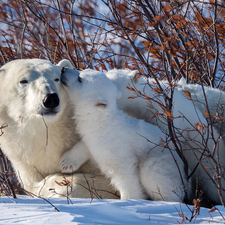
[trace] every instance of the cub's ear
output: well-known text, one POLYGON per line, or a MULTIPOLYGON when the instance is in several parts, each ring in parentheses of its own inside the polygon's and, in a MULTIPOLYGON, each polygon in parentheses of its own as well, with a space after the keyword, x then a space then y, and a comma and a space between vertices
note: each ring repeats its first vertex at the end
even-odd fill
POLYGON ((96 106, 102 108, 106 108, 108 106, 108 102, 106 101, 100 100, 99 99, 95 105, 96 106))
POLYGON ((129 74, 129 75, 131 78, 131 79, 134 83, 138 83, 138 78, 140 78, 139 73, 138 75, 139 71, 138 70, 133 70, 135 71, 131 71, 129 74))
POLYGON ((65 59, 62 60, 56 65, 62 68, 65 67, 71 68, 72 70, 73 66, 69 60, 65 59))

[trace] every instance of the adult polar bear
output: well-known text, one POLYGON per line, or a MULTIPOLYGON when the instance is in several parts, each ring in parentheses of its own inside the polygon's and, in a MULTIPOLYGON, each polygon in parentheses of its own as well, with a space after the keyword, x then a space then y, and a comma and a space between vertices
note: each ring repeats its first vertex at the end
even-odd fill
MULTIPOLYGON (((192 177, 192 182, 198 180, 199 187, 210 201, 215 204, 221 204, 218 191, 219 184, 216 182, 221 179, 222 186, 221 189, 225 190, 225 182, 223 174, 223 170, 225 167, 225 151, 224 144, 216 129, 212 128, 212 131, 203 128, 207 123, 201 112, 205 113, 204 110, 198 110, 193 104, 193 102, 187 99, 184 94, 175 89, 173 96, 173 106, 172 113, 174 126, 180 141, 180 148, 182 148, 184 155, 188 162, 189 169, 195 172, 192 177), (219 162, 221 167, 219 170, 221 174, 216 174, 216 168, 215 161, 219 162), (195 128, 196 124, 200 124, 201 130, 195 128), (212 179, 208 179, 210 175, 212 179), (199 165, 198 162, 202 162, 199 165)), ((157 86, 154 79, 146 79, 142 77, 137 79, 135 77, 137 71, 121 70, 111 70, 106 75, 115 83, 122 94, 122 97, 117 101, 118 107, 127 113, 137 118, 143 119, 148 122, 158 125, 164 132, 168 133, 167 121, 161 118, 165 115, 161 106, 165 104, 162 95, 152 90, 151 88, 157 88, 157 86), (125 87, 130 86, 134 86, 137 92, 145 93, 151 100, 150 102, 142 97, 131 99, 132 92, 125 87), (162 116, 156 116, 160 114, 162 116)), ((167 82, 160 82, 162 88, 166 91, 170 90, 167 82)), ((208 105, 213 106, 213 102, 208 105)), ((222 191, 224 197, 225 196, 224 191, 222 191)), ((210 101, 209 97, 206 98, 210 101)))
POLYGON ((219 133, 221 133, 223 140, 225 140, 225 125, 224 121, 225 115, 225 92, 218 89, 205 86, 202 86, 198 84, 187 84, 185 79, 183 77, 177 84, 177 90, 181 92, 185 91, 190 93, 191 94, 191 98, 195 106, 198 108, 205 118, 209 118, 209 114, 210 116, 215 118, 210 118, 213 119, 217 119, 215 120, 214 120, 216 127, 219 133))
MULTIPOLYGON (((2 130, 4 133, 0 138, 0 142, 2 150, 10 160, 23 187, 28 191, 37 195, 50 196, 52 195, 48 188, 52 188, 60 195, 67 195, 68 190, 66 186, 57 185, 55 181, 62 182, 62 178, 60 164, 60 159, 63 153, 70 149, 75 145, 79 138, 75 131, 72 108, 69 103, 67 94, 62 87, 60 80, 62 67, 72 67, 69 61, 63 60, 57 65, 52 65, 48 60, 34 59, 12 61, 4 65, 0 70, 0 78, 1 82, 0 93, 0 125, 5 124, 8 126, 2 130)), ((70 176, 66 176, 66 178, 73 181, 72 186, 71 197, 91 197, 88 185, 94 184, 95 189, 107 190, 107 192, 97 192, 104 198, 111 198, 116 197, 108 192, 114 191, 109 184, 109 181, 101 175, 94 165, 89 161, 77 173, 70 176), (82 173, 86 173, 85 178, 82 173)))

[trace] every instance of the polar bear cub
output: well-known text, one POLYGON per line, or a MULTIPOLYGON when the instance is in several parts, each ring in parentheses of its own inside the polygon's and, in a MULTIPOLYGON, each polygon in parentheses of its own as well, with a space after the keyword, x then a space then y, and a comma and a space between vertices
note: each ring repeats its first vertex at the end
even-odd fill
MULTIPOLYGON (((84 155, 89 156, 86 150, 87 148, 101 170, 106 176, 110 178, 111 182, 120 193, 121 199, 143 199, 149 197, 154 200, 180 201, 179 196, 183 196, 183 190, 187 185, 182 161, 180 160, 175 151, 171 149, 162 142, 164 135, 158 127, 129 116, 117 108, 117 100, 121 94, 117 88, 103 73, 89 69, 81 71, 79 76, 73 69, 65 68, 62 77, 62 81, 74 107, 76 124, 78 132, 81 136, 83 142, 80 143, 77 152, 78 157, 82 150, 81 146, 84 146, 84 155), (173 156, 178 162, 176 167, 173 156)), ((77 149, 73 148, 73 152, 67 153, 68 161, 64 157, 64 168, 69 161, 68 167, 78 168, 84 162, 83 158, 79 163, 79 158, 75 157, 77 149)))

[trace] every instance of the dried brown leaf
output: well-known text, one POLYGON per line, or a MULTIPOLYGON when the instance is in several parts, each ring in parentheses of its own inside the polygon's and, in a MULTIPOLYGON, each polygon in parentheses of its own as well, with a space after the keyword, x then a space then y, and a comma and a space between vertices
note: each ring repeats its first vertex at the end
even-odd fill
POLYGON ((208 213, 216 211, 216 208, 214 207, 208 211, 210 212, 208 213))
POLYGON ((185 91, 183 90, 184 93, 190 101, 191 98, 192 97, 190 92, 189 91, 185 91))
POLYGON ((194 124, 197 130, 200 131, 202 126, 199 124, 199 122, 195 123, 197 124, 194 124))

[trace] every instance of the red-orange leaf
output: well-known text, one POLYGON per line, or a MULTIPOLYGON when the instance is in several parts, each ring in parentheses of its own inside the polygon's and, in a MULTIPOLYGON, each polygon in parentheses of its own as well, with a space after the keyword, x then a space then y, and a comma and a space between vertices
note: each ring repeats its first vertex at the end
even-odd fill
POLYGON ((163 9, 163 11, 167 12, 171 11, 171 9, 170 5, 166 5, 163 9))
POLYGON ((208 116, 212 116, 212 114, 205 110, 205 115, 208 116))
POLYGON ((149 47, 150 45, 151 44, 147 41, 142 41, 142 43, 145 47, 149 47))
POLYGON ((173 116, 172 113, 168 111, 164 111, 165 115, 170 119, 174 117, 173 116))
POLYGON ((127 86, 127 90, 128 89, 131 91, 136 92, 134 88, 127 86))
POLYGON ((213 212, 217 210, 216 209, 214 206, 213 208, 209 210, 209 212, 213 212))
POLYGON ((198 121, 196 124, 193 125, 195 125, 197 130, 200 131, 201 127, 201 126, 198 121))
POLYGON ((165 141, 161 136, 160 139, 162 142, 166 142, 165 141))
POLYGON ((183 90, 184 93, 188 98, 190 100, 192 96, 191 97, 191 93, 189 91, 185 91, 183 90))
POLYGON ((152 101, 151 100, 145 93, 145 97, 148 101, 152 101))

